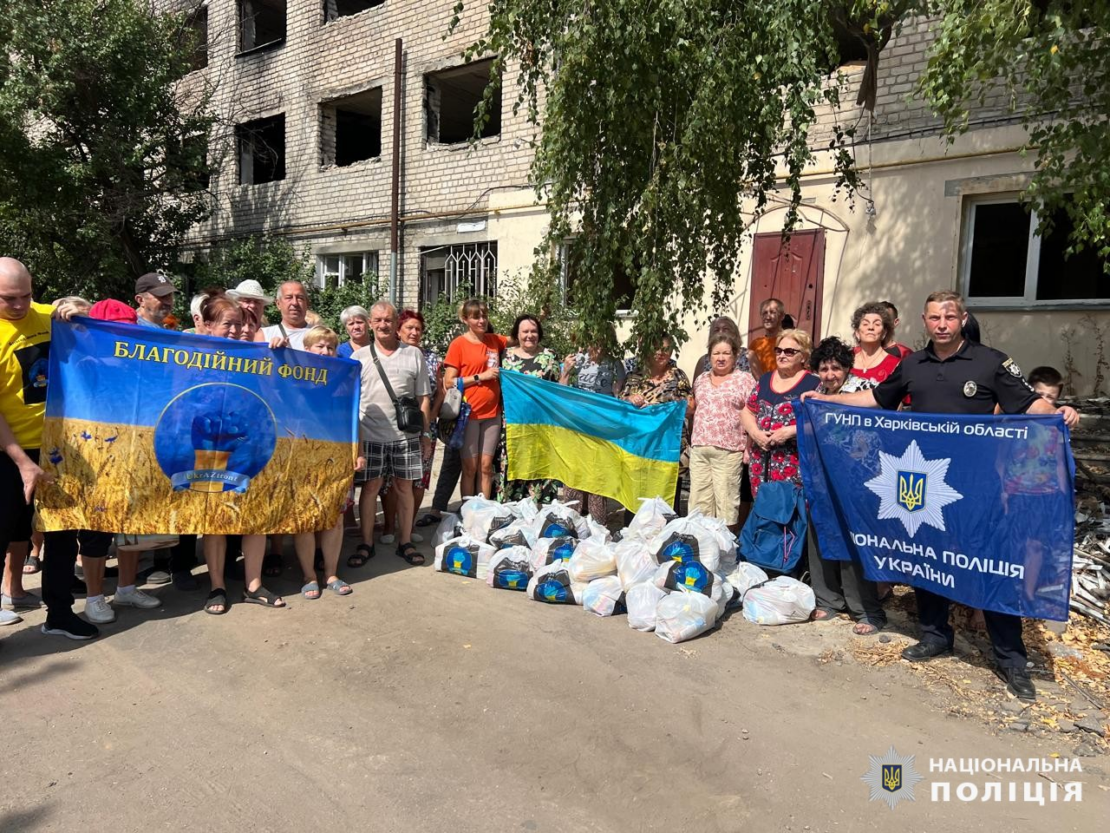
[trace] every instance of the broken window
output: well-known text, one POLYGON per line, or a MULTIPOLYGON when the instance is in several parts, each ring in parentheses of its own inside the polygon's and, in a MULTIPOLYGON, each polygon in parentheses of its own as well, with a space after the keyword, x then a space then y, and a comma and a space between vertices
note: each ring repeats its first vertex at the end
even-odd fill
POLYGON ((206 5, 202 5, 193 11, 185 20, 185 27, 186 45, 192 70, 199 70, 208 66, 208 9, 206 5))
MULTIPOLYGON (((430 142, 453 144, 465 142, 474 136, 476 112, 489 83, 493 58, 425 75, 425 101, 426 139, 430 142)), ((501 93, 499 88, 488 103, 488 117, 479 134, 481 138, 497 136, 501 131, 501 93)))
POLYGON ((835 62, 830 61, 826 68, 830 73, 845 65, 866 63, 868 57, 866 44, 863 38, 863 29, 851 21, 842 18, 834 12, 831 16, 831 25, 836 45, 836 57, 835 62))
POLYGON ((246 51, 284 40, 286 35, 286 0, 239 0, 240 50, 246 51))
POLYGON ((239 157, 239 185, 258 184, 285 179, 285 118, 283 113, 275 116, 255 120, 238 125, 236 129, 239 157))
POLYGON ((379 87, 354 95, 321 104, 321 164, 326 165, 344 166, 381 156, 381 129, 382 89, 379 87))
POLYGON ((421 273, 424 304, 433 304, 443 295, 450 301, 456 300, 462 291, 462 296, 492 297, 496 295, 497 257, 497 241, 434 247, 421 249, 421 273))
POLYGON ((386 0, 323 0, 325 22, 330 22, 340 17, 353 15, 383 5, 386 0))

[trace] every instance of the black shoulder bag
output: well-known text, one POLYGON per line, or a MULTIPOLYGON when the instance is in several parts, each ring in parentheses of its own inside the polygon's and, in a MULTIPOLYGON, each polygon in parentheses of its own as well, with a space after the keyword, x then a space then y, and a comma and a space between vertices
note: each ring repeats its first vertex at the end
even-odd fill
POLYGON ((415 398, 408 396, 398 398, 395 393, 379 360, 374 340, 370 339, 370 348, 374 363, 388 394, 394 405, 397 425, 400 431, 407 434, 422 432, 424 428, 424 419, 423 414, 415 398))

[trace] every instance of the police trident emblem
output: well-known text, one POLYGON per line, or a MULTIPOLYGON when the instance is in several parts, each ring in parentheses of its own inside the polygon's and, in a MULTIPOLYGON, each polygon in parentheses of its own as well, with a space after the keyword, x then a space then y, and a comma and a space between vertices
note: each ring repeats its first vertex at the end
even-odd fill
POLYGON ((892 810, 901 800, 915 801, 914 788, 923 778, 916 770, 914 764, 914 756, 900 757, 892 745, 884 756, 869 756, 870 770, 860 778, 870 787, 870 801, 877 800, 887 804, 892 810))
POLYGON ((897 503, 909 512, 915 512, 924 508, 926 503, 926 494, 927 474, 909 471, 898 471, 898 492, 897 503))
POLYGON ((882 777, 882 785, 883 789, 889 792, 896 792, 902 788, 902 764, 884 764, 881 771, 882 777))

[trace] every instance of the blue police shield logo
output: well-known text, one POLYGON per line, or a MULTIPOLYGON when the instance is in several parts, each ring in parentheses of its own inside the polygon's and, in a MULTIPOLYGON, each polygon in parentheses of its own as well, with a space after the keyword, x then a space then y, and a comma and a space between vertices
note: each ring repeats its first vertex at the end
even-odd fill
POLYGON ((897 471, 897 496, 896 501, 899 506, 911 513, 919 511, 926 507, 927 482, 927 474, 910 471, 897 471))
POLYGON ((881 771, 882 781, 882 788, 887 791, 892 793, 897 792, 902 788, 902 764, 884 764, 881 771))

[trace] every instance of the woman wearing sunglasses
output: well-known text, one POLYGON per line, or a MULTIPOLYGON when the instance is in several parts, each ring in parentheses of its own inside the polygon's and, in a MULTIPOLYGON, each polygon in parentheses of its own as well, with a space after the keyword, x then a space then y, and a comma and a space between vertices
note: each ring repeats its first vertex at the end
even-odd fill
POLYGON ((804 329, 785 330, 778 335, 774 351, 776 368, 763 374, 748 400, 747 407, 741 414, 742 426, 756 447, 750 449, 749 476, 753 497, 757 495, 760 484, 769 481, 789 481, 801 488, 794 405, 804 392, 817 390, 819 378, 808 372, 806 366, 813 345, 809 335, 804 329))

